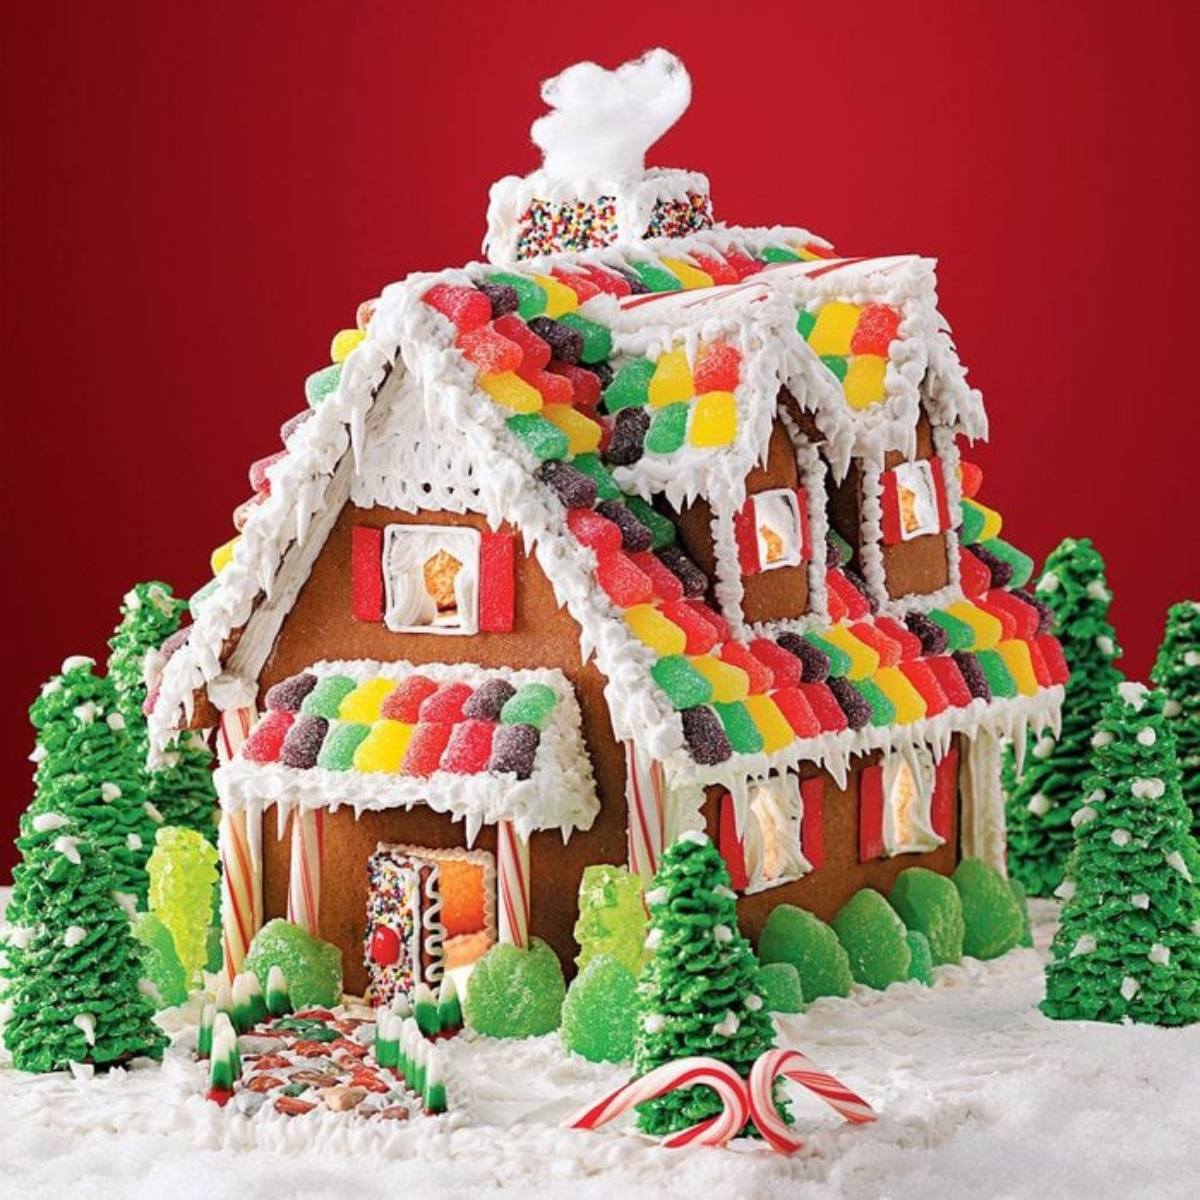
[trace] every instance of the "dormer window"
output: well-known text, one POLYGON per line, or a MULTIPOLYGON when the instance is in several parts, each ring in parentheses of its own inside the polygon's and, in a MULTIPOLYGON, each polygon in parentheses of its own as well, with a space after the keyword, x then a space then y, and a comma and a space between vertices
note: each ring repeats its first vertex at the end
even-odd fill
POLYGON ((739 562, 743 575, 748 576, 788 567, 797 567, 811 557, 806 496, 802 490, 790 488, 773 488, 750 495, 735 521, 735 532, 738 544, 739 562))
POLYGON ((941 461, 937 457, 900 463, 881 475, 882 505, 882 530, 885 544, 892 545, 923 536, 938 534, 950 528, 950 523, 941 461))
POLYGON ((478 631, 480 532, 472 528, 445 526, 391 525, 384 530, 383 571, 385 590, 384 623, 392 632, 422 632, 471 635, 478 631))

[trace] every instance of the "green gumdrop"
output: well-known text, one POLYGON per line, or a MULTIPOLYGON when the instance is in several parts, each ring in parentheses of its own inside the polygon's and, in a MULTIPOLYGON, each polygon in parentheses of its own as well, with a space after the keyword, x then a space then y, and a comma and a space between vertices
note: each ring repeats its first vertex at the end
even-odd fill
POLYGON ((853 686, 867 701, 871 708, 871 724, 878 727, 888 726, 894 723, 896 718, 896 708, 874 681, 869 679, 854 680, 853 686))
POLYGON ((583 336, 583 347, 580 358, 583 363, 593 364, 606 360, 612 352, 612 335, 608 328, 581 316, 577 313, 567 313, 558 318, 561 323, 578 331, 583 336))
POLYGON ((687 402, 672 403, 659 409, 653 417, 644 445, 646 452, 658 454, 669 454, 679 449, 684 443, 690 408, 687 402))
POLYGON ((785 247, 775 246, 767 246, 759 254, 759 258, 767 262, 775 263, 800 261, 799 255, 785 247))
POLYGON ((644 885, 642 879, 626 867, 607 864, 596 864, 585 867, 579 888, 578 915, 573 934, 581 949, 575 963, 581 971, 593 958, 604 955, 614 958, 635 976, 640 971, 646 956, 645 944, 647 920, 644 902, 644 885))
POLYGON ((845 676, 850 671, 852 664, 849 654, 844 650, 814 633, 810 632, 802 636, 830 659, 829 671, 831 676, 845 676))
POLYGON ((560 1033, 565 1046, 573 1052, 592 1062, 622 1062, 632 1058, 636 1029, 637 1002, 636 981, 633 974, 612 955, 602 954, 592 959, 573 981, 562 1004, 560 1033))
POLYGON ((527 320, 544 312, 547 300, 546 292, 535 280, 515 273, 499 272, 488 276, 489 282, 512 287, 518 296, 518 311, 521 317, 527 320))
POLYGON ((184 1003, 188 995, 186 971, 180 961, 170 932, 159 917, 153 913, 141 913, 134 919, 132 931, 141 948, 142 978, 152 984, 156 990, 155 1007, 161 1009, 184 1003))
POLYGON ((801 337, 807 340, 812 331, 815 326, 816 320, 816 314, 802 309, 798 311, 797 317, 796 328, 801 337))
POLYGON ((757 986, 763 997, 768 1011, 779 1013, 800 1013, 804 1007, 803 990, 799 973, 791 962, 775 962, 763 965, 757 973, 757 986))
POLYGON ((305 396, 310 407, 315 408, 330 394, 337 388, 342 370, 341 364, 335 364, 310 374, 305 381, 305 396))
MULTIPOLYGON (((1023 885, 1014 877, 1010 877, 1008 881, 1010 889, 1013 893, 1016 899, 1022 915, 1022 933, 1018 945, 1025 948, 1030 948, 1034 946, 1027 894, 1023 885)), ((1194 872, 1192 877, 1196 877, 1194 872)))
POLYGON ((530 725, 540 729, 544 728, 557 702, 557 696, 553 689, 542 683, 531 683, 521 687, 506 701, 501 710, 500 717, 502 723, 508 725, 530 725))
POLYGON ((832 355, 825 355, 820 357, 822 363, 841 383, 848 372, 849 360, 848 356, 832 355))
POLYGON ((984 674, 993 698, 1014 698, 1017 694, 1017 686, 1001 655, 993 650, 980 650, 975 652, 975 656, 984 674))
POLYGON ((665 292, 682 290, 682 285, 679 279, 667 269, 648 262, 642 261, 628 264, 652 292, 665 292))
POLYGON ((195 830, 181 827, 163 826, 156 833, 155 846, 147 862, 149 908, 169 931, 187 980, 195 980, 208 960, 207 934, 212 918, 213 896, 218 881, 217 852, 208 840, 195 830))
POLYGON ((1019 904, 1006 879, 994 868, 978 859, 964 859, 955 870, 953 880, 961 898, 965 923, 964 953, 980 959, 989 959, 998 957, 1019 944, 1024 925, 1019 904))
POLYGON ((604 410, 611 414, 628 407, 643 406, 647 403, 649 383, 655 371, 655 363, 643 358, 630 361, 621 367, 603 394, 604 410))
POLYGON ((831 924, 848 955, 854 980, 880 991, 891 984, 908 978, 911 956, 904 923, 880 893, 874 889, 864 888, 855 894, 836 915, 831 924))
POLYGON ((507 419, 506 425, 526 446, 539 460, 564 459, 569 452, 569 440, 564 432, 537 413, 515 414, 507 419))
POLYGON ((1033 573, 1034 563, 1032 558, 1000 538, 996 537, 980 544, 982 548, 989 550, 993 555, 1009 565, 1012 570, 1012 576, 1006 587, 1010 589, 1023 588, 1028 582, 1033 573))
POLYGON ((714 703, 713 707, 717 713, 733 750, 739 753, 756 753, 762 750, 763 744, 762 736, 754 722, 747 707, 739 701, 723 703, 714 703))
POLYGON ((638 520, 651 531, 652 539, 652 549, 657 551, 674 544, 676 537, 676 528, 671 520, 653 508, 651 504, 639 496, 632 495, 626 498, 626 505, 638 520))
POLYGON ((571 464, 574 468, 590 478, 597 484, 597 500, 624 500, 624 495, 616 484, 610 472, 595 453, 576 455, 571 460, 571 464))
POLYGON ((918 982, 925 986, 931 986, 933 981, 933 963, 929 941, 923 933, 915 930, 909 930, 906 935, 906 941, 911 954, 908 978, 918 982))
POLYGON ((657 684, 665 693, 675 708, 682 710, 706 703, 712 698, 712 686, 708 679, 695 669, 684 655, 669 655, 658 660, 652 665, 650 673, 657 684))
POLYGON ((958 891, 951 879, 925 868, 913 867, 902 871, 896 880, 889 896, 890 903, 910 931, 918 931, 926 937, 934 965, 958 963, 962 956, 964 931, 963 909, 958 891))
POLYGON ((975 645, 975 633, 971 626, 948 613, 934 610, 927 614, 931 620, 945 631, 947 635, 949 651, 960 650, 969 650, 975 645))
POLYGON ((558 958, 545 942, 533 937, 527 950, 507 943, 494 944, 475 965, 468 979, 464 1010, 467 1025, 478 1033, 499 1038, 523 1038, 547 1034, 559 1027, 566 982, 558 958))
POLYGON ((342 966, 341 953, 337 947, 312 936, 295 924, 278 918, 269 922, 255 935, 244 963, 244 970, 253 971, 261 982, 267 981, 271 966, 278 966, 286 979, 293 1005, 298 1009, 314 1006, 330 1007, 342 1002, 342 966))
POLYGON ((848 957, 833 929, 810 912, 788 904, 780 904, 773 909, 759 939, 758 950, 760 961, 766 964, 785 962, 794 966, 798 973, 803 996, 808 1003, 822 996, 845 996, 849 994, 853 979, 848 957))
POLYGON ((984 515, 977 505, 972 504, 969 500, 964 499, 961 504, 961 526, 959 534, 961 543, 968 546, 977 543, 986 523, 984 515))
POLYGON ((365 723, 341 722, 331 726, 318 756, 318 767, 339 772, 349 770, 353 764, 354 754, 360 744, 368 736, 371 727, 365 723))
POLYGON ((319 715, 331 720, 337 718, 341 701, 357 686, 355 681, 348 676, 334 675, 320 680, 304 699, 301 705, 301 712, 306 715, 319 715))

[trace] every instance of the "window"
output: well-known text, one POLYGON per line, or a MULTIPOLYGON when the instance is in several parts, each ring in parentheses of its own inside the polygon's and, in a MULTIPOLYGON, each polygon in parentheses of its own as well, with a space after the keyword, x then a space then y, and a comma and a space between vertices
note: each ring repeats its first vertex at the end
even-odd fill
POLYGON ((885 543, 892 544, 942 532, 950 526, 940 460, 933 458, 902 462, 882 475, 883 530, 885 543))
POLYGON ((392 525, 385 528, 383 542, 384 624, 393 632, 421 632, 445 634, 475 634, 478 630, 479 571, 481 534, 476 529, 458 526, 392 525))
POLYGON ((885 756, 882 763, 864 766, 859 781, 860 832, 859 837, 860 862, 909 853, 923 853, 938 849, 950 836, 957 789, 957 749, 953 748, 940 760, 935 760, 928 748, 916 748, 911 755, 892 754, 885 756))
POLYGON ((812 554, 807 543, 807 513, 804 493, 798 489, 775 488, 750 495, 735 521, 740 566, 744 575, 748 576, 781 568, 800 566, 812 554))
MULTIPOLYGON (((751 782, 748 802, 742 828, 739 835, 733 799, 729 794, 723 795, 720 822, 720 850, 726 860, 734 888, 750 894, 802 878, 813 869, 813 864, 805 855, 805 807, 798 778, 792 772, 751 782)), ((814 828, 819 824, 819 805, 814 814, 814 828)))

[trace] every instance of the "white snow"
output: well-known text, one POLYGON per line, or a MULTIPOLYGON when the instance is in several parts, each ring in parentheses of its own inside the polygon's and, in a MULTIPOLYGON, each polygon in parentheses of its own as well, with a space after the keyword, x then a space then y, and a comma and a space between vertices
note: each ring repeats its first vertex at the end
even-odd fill
MULTIPOLYGON (((780 1019, 781 1035, 870 1101, 881 1115, 876 1125, 853 1128, 789 1084, 804 1152, 789 1159, 747 1142, 726 1150, 670 1151, 631 1132, 628 1116, 597 1133, 563 1131, 564 1119, 627 1080, 627 1068, 569 1059, 555 1035, 515 1044, 459 1037, 446 1044, 451 1115, 390 1125, 361 1123, 336 1114, 290 1119, 266 1111, 251 1119, 202 1100, 203 1069, 189 1056, 195 1027, 182 1031, 164 1064, 74 1079, 70 1073, 35 1078, 0 1069, 0 1129, 4 1129, 4 1194, 39 1200, 71 1194, 86 1179, 89 1193, 115 1200, 169 1196, 207 1200, 374 1195, 473 1196, 507 1188, 531 1198, 712 1197, 927 1200, 930 1195, 1023 1198, 1154 1196, 1156 1200, 1192 1197, 1200 1142, 1194 1120, 1200 1101, 1200 1030, 1051 1022, 1038 1012, 1045 947, 1053 931, 1054 904, 1034 904, 1036 950, 1018 950, 995 962, 938 968, 933 989, 907 984, 815 1002, 806 1013, 780 1019)), ((163 1017, 178 1031, 183 1017, 174 1010, 163 1017)))

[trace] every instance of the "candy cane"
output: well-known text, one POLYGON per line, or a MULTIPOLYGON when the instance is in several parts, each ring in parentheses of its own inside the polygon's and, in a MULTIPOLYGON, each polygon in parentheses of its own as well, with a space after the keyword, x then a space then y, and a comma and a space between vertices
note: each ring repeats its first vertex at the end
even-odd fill
POLYGON ((287 919, 315 937, 319 935, 319 919, 324 813, 322 809, 308 810, 297 808, 293 815, 287 908, 287 919))
POLYGON ((876 1115, 868 1103, 833 1077, 819 1070, 814 1063, 799 1051, 792 1049, 778 1049, 763 1053, 755 1063, 749 1078, 748 1099, 754 1124, 774 1150, 790 1155, 802 1148, 803 1143, 780 1118, 773 1096, 775 1081, 780 1075, 801 1084, 837 1111, 848 1121, 858 1124, 875 1121, 876 1115))
POLYGON ((219 762, 223 765, 234 758, 238 750, 247 737, 256 717, 256 713, 254 707, 239 707, 223 710, 220 714, 216 743, 219 762))
POLYGON ((527 841, 520 836, 511 822, 502 820, 497 823, 497 883, 499 895, 499 941, 525 948, 528 943, 528 927, 530 907, 529 886, 529 851, 527 841))
POLYGON ((670 1137, 663 1143, 671 1149, 692 1144, 718 1146, 725 1144, 743 1129, 749 1117, 749 1103, 745 1084, 732 1067, 713 1058, 694 1056, 668 1063, 625 1085, 576 1115, 567 1123, 566 1128, 595 1130, 636 1106, 678 1089, 700 1085, 710 1087, 722 1102, 723 1108, 721 1114, 692 1126, 670 1137))
POLYGON ((219 844, 222 867, 222 944, 226 977, 230 982, 241 970, 251 941, 261 922, 261 873, 257 848, 251 846, 246 811, 226 812, 222 814, 219 830, 219 844))
POLYGON ((627 816, 630 869, 649 884, 657 870, 665 839, 665 777, 662 764, 656 761, 647 761, 632 739, 625 742, 627 773, 627 816))

